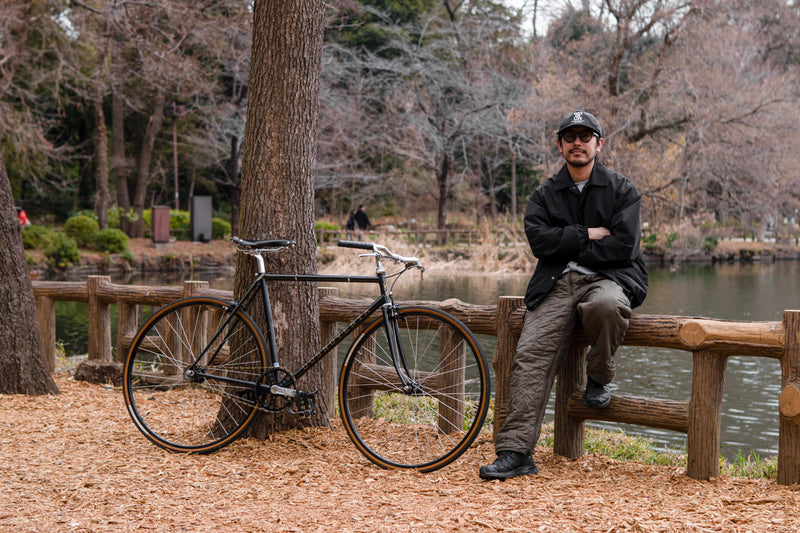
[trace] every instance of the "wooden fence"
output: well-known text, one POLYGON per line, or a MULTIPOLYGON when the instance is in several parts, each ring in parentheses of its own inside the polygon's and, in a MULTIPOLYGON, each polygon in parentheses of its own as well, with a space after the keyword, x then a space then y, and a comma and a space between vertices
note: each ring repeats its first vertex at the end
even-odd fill
MULTIPOLYGON (((460 229, 443 229, 445 230, 419 228, 400 231, 379 228, 374 230, 365 231, 331 230, 316 230, 317 246, 334 245, 339 240, 364 240, 368 241, 375 240, 375 235, 381 235, 381 243, 387 239, 402 240, 417 246, 427 246, 443 244, 469 246, 483 244, 489 241, 497 245, 505 245, 516 244, 516 241, 510 240, 508 232, 460 229)), ((520 240, 521 244, 528 245, 524 240, 520 240)))
MULTIPOLYGON (((800 311, 785 311, 783 322, 751 322, 657 315, 633 315, 623 344, 669 348, 690 352, 693 358, 693 377, 690 397, 684 401, 653 399, 614 394, 609 408, 601 410, 585 407, 582 402, 585 377, 586 340, 580 331, 575 334, 566 366, 557 377, 555 415, 554 452, 571 459, 583 455, 584 420, 603 420, 673 430, 687 434, 687 475, 696 479, 708 479, 719 475, 720 426, 723 384, 727 358, 731 356, 769 357, 780 360, 782 377, 779 405, 780 425, 779 429, 778 484, 789 485, 800 483, 800 311)), ((111 318, 110 305, 118 305, 117 355, 126 353, 137 326, 138 305, 159 306, 181 297, 197 294, 232 299, 232 292, 209 289, 206 282, 184 282, 183 286, 155 287, 112 284, 107 276, 89 276, 86 282, 33 282, 46 356, 53 368, 55 337, 55 301, 86 301, 89 309, 89 359, 112 360, 111 318)), ((442 302, 416 302, 445 310, 458 317, 475 333, 497 337, 497 347, 492 359, 495 372, 495 433, 506 417, 510 370, 524 318, 522 297, 500 297, 496 306, 472 305, 453 299, 442 302)), ((323 330, 323 340, 333 336, 336 322, 350 322, 365 306, 365 302, 338 298, 335 289, 320 288, 320 320, 323 330)), ((335 362, 325 361, 327 393, 331 394, 335 386, 335 362)))

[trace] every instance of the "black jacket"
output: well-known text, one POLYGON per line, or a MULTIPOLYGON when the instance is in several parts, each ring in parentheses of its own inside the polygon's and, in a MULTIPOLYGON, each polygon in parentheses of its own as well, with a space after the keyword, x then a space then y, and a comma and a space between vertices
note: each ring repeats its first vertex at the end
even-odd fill
POLYGON ((543 182, 531 196, 527 205, 524 222, 525 232, 532 250, 539 262, 526 290, 525 302, 528 309, 534 309, 549 292, 569 262, 574 261, 620 284, 634 308, 642 303, 648 291, 648 276, 640 248, 641 230, 640 211, 641 197, 630 180, 596 161, 591 177, 581 193, 574 184, 565 165, 554 175, 543 182), (607 227, 611 234, 599 240, 588 240, 588 227, 607 227))

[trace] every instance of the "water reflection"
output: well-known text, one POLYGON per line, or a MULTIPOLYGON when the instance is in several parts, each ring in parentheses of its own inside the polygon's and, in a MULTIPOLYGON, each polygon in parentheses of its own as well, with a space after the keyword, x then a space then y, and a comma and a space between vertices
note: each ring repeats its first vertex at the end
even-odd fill
MULTIPOLYGON (((749 265, 688 266, 676 269, 651 267, 649 294, 645 302, 636 312, 646 314, 696 316, 749 321, 782 321, 784 309, 800 309, 800 263, 792 261, 749 265)), ((748 357, 729 357, 725 377, 722 422, 723 453, 730 459, 741 453, 746 456, 754 451, 761 456, 776 455, 778 439, 778 399, 781 379, 779 361, 772 359, 748 357)), ((689 400, 692 376, 692 353, 663 349, 624 346, 617 353, 617 378, 611 389, 622 394, 674 400, 689 400)), ((523 295, 528 279, 528 274, 466 275, 436 273, 423 280, 410 276, 401 279, 393 290, 398 300, 441 300, 452 298, 475 304, 495 305, 499 295, 523 295)), ((592 426, 618 429, 652 438, 663 448, 685 448, 686 436, 675 432, 602 422, 589 422, 592 426)), ((59 338, 66 332, 87 331, 87 327, 81 327, 77 306, 86 305, 57 302, 59 338)), ((145 285, 171 285, 189 278, 185 272, 169 276, 157 275, 133 276, 113 281, 145 285)), ((232 289, 233 272, 197 272, 190 279, 208 281, 213 288, 232 289)), ((351 298, 371 298, 376 295, 374 286, 361 284, 335 284, 341 296, 351 298)), ((494 337, 481 337, 487 355, 494 354, 494 337)), ((553 418, 552 397, 547 416, 553 418)), ((70 343, 80 344, 74 338, 70 343)))

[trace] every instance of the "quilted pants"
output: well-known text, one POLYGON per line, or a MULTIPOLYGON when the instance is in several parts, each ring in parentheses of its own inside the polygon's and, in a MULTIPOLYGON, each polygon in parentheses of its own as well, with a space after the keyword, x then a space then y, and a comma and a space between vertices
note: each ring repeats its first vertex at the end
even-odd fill
POLYGON ((610 383, 615 376, 614 353, 624 338, 631 314, 630 304, 621 287, 612 281, 597 275, 569 272, 561 276, 541 304, 526 315, 511 373, 508 416, 498 433, 495 444, 495 451, 514 451, 531 454, 539 438, 548 399, 556 376, 561 368, 568 350, 574 328, 580 322, 591 344, 587 357, 587 375, 602 385, 610 383))

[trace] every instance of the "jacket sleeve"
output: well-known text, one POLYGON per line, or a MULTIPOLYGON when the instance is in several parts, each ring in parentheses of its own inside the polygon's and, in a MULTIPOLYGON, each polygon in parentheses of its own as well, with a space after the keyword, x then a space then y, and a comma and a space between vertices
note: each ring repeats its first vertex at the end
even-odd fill
POLYGON ((640 213, 641 197, 630 183, 618 196, 609 229, 610 235, 598 240, 588 240, 577 255, 578 263, 587 267, 602 267, 629 264, 640 245, 641 231, 641 217, 640 213))
POLYGON ((524 222, 525 233, 533 253, 538 259, 550 262, 561 262, 565 264, 572 260, 576 260, 579 253, 589 243, 587 227, 575 224, 563 226, 555 225, 547 209, 545 200, 539 189, 528 200, 524 222))

